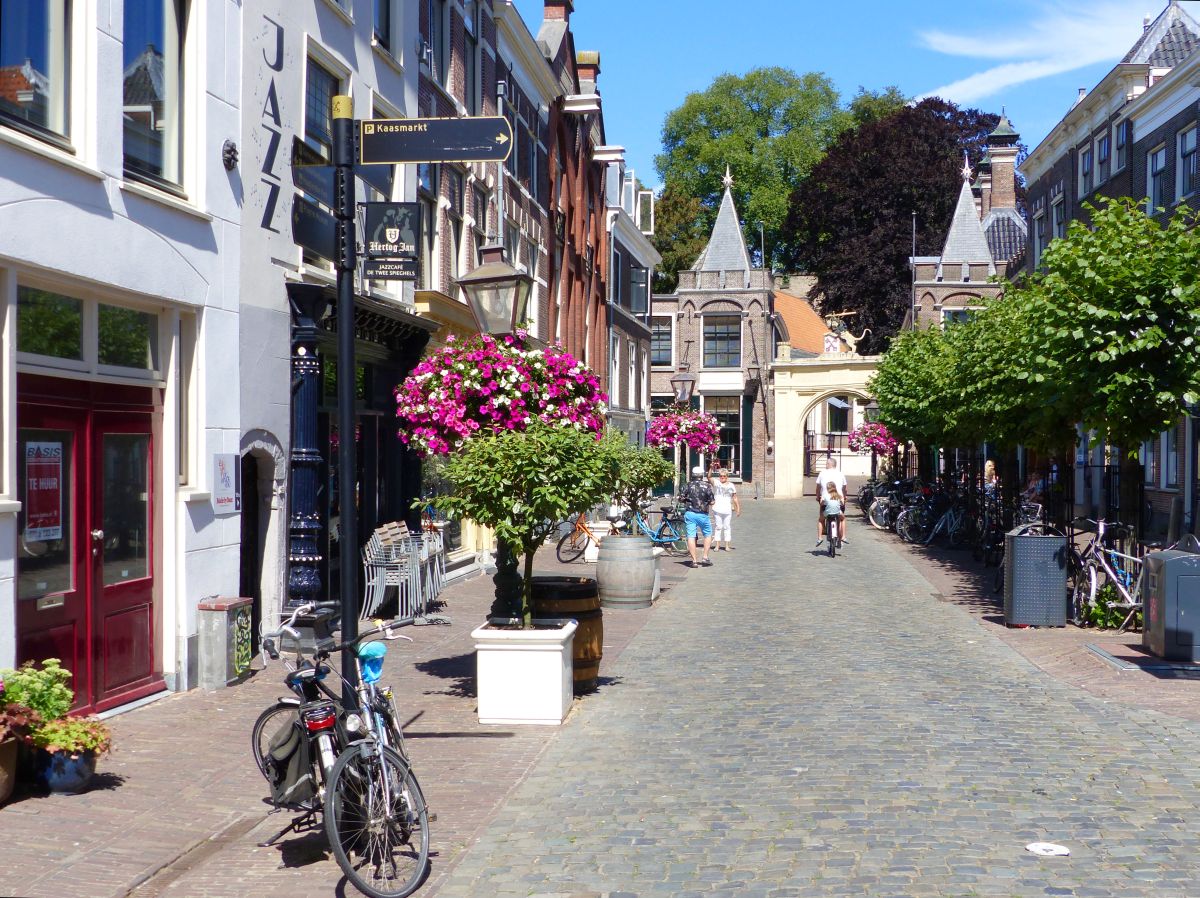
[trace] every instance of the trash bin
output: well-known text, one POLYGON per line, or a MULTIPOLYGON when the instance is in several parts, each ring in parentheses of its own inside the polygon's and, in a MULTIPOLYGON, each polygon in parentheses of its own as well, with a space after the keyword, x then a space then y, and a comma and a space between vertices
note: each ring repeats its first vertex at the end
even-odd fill
POLYGON ((1027 526, 1020 526, 1005 535, 1004 578, 1004 616, 1006 625, 1065 627, 1067 614, 1066 575, 1067 569, 1067 541, 1064 535, 1034 535, 1027 532, 1027 526))
POLYGON ((198 678, 200 687, 207 690, 219 689, 240 681, 249 675, 255 647, 251 621, 253 599, 246 597, 224 597, 212 596, 198 603, 198 678))
POLYGON ((1196 548, 1191 551, 1169 550, 1149 553, 1144 560, 1143 605, 1144 614, 1143 645, 1150 653, 1167 660, 1200 661, 1200 545, 1193 542, 1196 548))

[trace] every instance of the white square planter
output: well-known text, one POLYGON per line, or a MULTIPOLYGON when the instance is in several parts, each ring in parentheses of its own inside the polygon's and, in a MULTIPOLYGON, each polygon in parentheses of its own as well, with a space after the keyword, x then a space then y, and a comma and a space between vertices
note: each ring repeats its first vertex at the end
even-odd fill
POLYGON ((534 620, 538 626, 554 625, 556 629, 536 629, 520 630, 494 629, 486 625, 472 631, 477 657, 477 712, 480 724, 520 724, 559 725, 567 716, 573 697, 573 678, 572 663, 573 637, 578 625, 571 619, 534 620))

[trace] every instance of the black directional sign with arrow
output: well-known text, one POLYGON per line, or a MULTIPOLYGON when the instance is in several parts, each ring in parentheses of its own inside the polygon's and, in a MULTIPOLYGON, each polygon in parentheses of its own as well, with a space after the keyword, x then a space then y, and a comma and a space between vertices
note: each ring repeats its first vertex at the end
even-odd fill
POLYGON ((453 162, 499 162, 507 159, 512 150, 513 134, 509 123, 504 117, 467 117, 463 118, 402 119, 373 119, 360 121, 360 164, 387 164, 453 162))

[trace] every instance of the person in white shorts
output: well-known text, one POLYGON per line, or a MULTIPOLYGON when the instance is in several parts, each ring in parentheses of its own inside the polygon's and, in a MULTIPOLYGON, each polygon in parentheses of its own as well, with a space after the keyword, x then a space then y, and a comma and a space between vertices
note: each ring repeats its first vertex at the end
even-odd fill
POLYGON ((839 520, 839 532, 842 536, 842 543, 849 543, 844 537, 845 531, 845 498, 847 494, 847 481, 844 473, 838 470, 836 460, 830 456, 826 463, 826 469, 817 476, 815 492, 818 506, 817 535, 816 547, 820 547, 824 539, 824 533, 823 518, 821 513, 823 501, 827 493, 827 484, 832 483, 836 486, 838 493, 843 499, 842 507, 843 512, 839 520))
POLYGON ((711 481, 714 498, 712 509, 714 521, 714 541, 718 543, 718 550, 732 550, 732 519, 734 515, 740 516, 740 503, 738 498, 736 485, 730 481, 728 469, 723 468, 718 471, 718 479, 711 481))

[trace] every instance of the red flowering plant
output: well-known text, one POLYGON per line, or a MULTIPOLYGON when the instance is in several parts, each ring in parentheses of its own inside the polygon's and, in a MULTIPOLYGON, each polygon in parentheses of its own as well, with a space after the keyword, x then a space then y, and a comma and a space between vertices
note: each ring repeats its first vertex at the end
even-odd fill
POLYGON ((717 451, 719 444, 720 424, 714 416, 695 410, 680 406, 656 416, 651 421, 647 429, 646 438, 647 445, 657 448, 670 448, 678 443, 682 443, 692 450, 699 453, 709 453, 717 451))
POLYGON ((848 446, 853 451, 863 453, 874 452, 881 455, 888 455, 897 447, 898 441, 888 430, 884 424, 876 422, 867 422, 851 432, 848 437, 848 446))
POLYGON ((453 340, 421 362, 395 392, 402 441, 423 456, 444 455, 462 448, 466 440, 478 434, 524 431, 535 418, 552 426, 558 425, 594 434, 598 440, 603 432, 606 396, 600 390, 596 374, 557 345, 541 349, 523 347, 525 334, 519 331, 515 337, 480 335, 459 343, 453 340))

